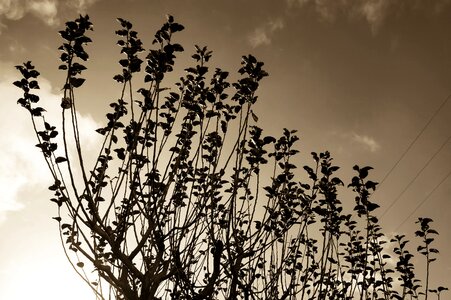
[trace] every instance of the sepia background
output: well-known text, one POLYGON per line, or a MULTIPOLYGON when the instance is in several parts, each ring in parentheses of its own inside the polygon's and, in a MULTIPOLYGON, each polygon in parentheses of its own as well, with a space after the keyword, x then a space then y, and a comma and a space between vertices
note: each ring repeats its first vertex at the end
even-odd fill
MULTIPOLYGON (((65 21, 87 12, 94 24, 94 31, 90 35, 94 42, 87 49, 91 57, 84 77, 88 80, 79 91, 77 104, 82 120, 86 156, 96 155, 98 136, 93 130, 102 126, 109 103, 119 95, 119 87, 111 77, 122 69, 117 62, 120 56, 114 32, 118 27, 117 16, 131 21, 147 48, 151 47, 153 34, 165 20, 166 13, 187 28, 175 38, 185 49, 168 84, 175 81, 189 64, 194 45, 207 46, 213 51, 211 69, 217 66, 236 74, 242 55, 252 54, 264 62, 270 76, 263 80, 254 112, 258 117, 258 124, 267 134, 278 135, 285 128, 298 130, 300 151, 298 166, 312 163, 309 157, 310 152, 330 151, 340 169, 339 174, 346 184, 350 182, 354 165, 375 167, 370 177, 381 183, 373 198, 381 207, 378 214, 385 232, 390 236, 399 233, 413 238, 417 216, 428 216, 435 220, 433 226, 440 232, 435 245, 440 250, 439 263, 433 264, 432 285, 451 285, 451 220, 451 35, 451 0, 186 0, 0 0, 0 191, 0 299, 92 299, 91 291, 76 276, 64 257, 58 237, 57 223, 50 218, 56 214, 56 207, 48 199, 49 174, 37 148, 28 114, 16 104, 21 92, 11 83, 19 77, 13 66, 31 59, 41 73, 41 98, 47 103, 49 118, 57 118, 64 76, 58 69, 58 47, 61 41, 57 31, 63 29, 65 21)), ((351 209, 354 196, 343 190, 341 201, 351 209)), ((441 299, 451 299, 449 291, 441 299)))

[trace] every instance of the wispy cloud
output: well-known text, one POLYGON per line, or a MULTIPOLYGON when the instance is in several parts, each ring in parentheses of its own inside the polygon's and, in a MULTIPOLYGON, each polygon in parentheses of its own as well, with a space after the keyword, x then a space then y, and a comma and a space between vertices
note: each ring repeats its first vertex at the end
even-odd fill
MULTIPOLYGON (((26 111, 18 106, 16 102, 18 98, 22 96, 20 90, 11 83, 19 78, 14 71, 12 64, 0 62, 0 94, 3 98, 0 102, 0 111, 5 112, 0 123, 0 156, 2 160, 0 167, 0 189, 2 193, 0 200, 0 224, 4 221, 9 212, 21 210, 33 197, 36 187, 44 191, 50 180, 49 173, 39 149, 34 147, 36 140, 26 111)), ((58 125, 60 120, 60 109, 59 105, 62 95, 53 93, 50 83, 42 78, 39 93, 43 107, 47 109, 46 118, 50 123, 58 125)), ((85 148, 93 153, 97 151, 96 146, 100 136, 93 133, 95 129, 101 127, 88 115, 80 115, 80 130, 85 148)))
POLYGON ((284 24, 282 19, 274 19, 276 20, 271 20, 261 26, 256 28, 249 36, 248 40, 251 46, 254 48, 261 46, 270 45, 272 42, 272 38, 275 33, 280 30, 284 28, 284 24))
POLYGON ((343 6, 347 4, 348 0, 287 0, 288 6, 298 6, 302 8, 310 5, 314 7, 317 12, 323 20, 333 21, 335 18, 338 12, 343 6))
POLYGON ((331 130, 330 135, 335 139, 336 139, 338 144, 339 142, 338 151, 342 152, 345 151, 350 153, 351 149, 356 150, 374 153, 380 150, 381 146, 376 139, 368 135, 356 133, 355 131, 341 131, 331 130))
POLYGON ((371 152, 375 152, 379 150, 380 148, 379 142, 378 144, 375 139, 366 135, 361 135, 354 133, 351 135, 351 139, 355 142, 359 144, 370 151, 371 152))
POLYGON ((69 7, 71 7, 80 13, 86 13, 87 10, 90 6, 99 1, 99 0, 72 0, 66 1, 66 2, 69 7))
POLYGON ((5 28, 4 20, 20 20, 28 15, 32 15, 36 17, 46 24, 50 26, 56 25, 60 23, 58 16, 61 10, 70 10, 79 13, 85 13, 89 6, 90 6, 99 0, 0 0, 0 30, 5 28))
POLYGON ((286 0, 290 7, 296 7, 304 8, 312 5, 322 19, 328 21, 334 21, 340 15, 344 15, 353 18, 363 18, 369 25, 373 33, 376 33, 390 15, 398 14, 408 10, 423 10, 428 9, 434 13, 441 13, 447 6, 451 4, 451 0, 438 0, 424 1, 402 0, 286 0))
POLYGON ((361 6, 356 8, 358 14, 362 15, 370 26, 373 32, 377 31, 383 22, 387 14, 388 14, 390 2, 386 0, 375 0, 371 1, 364 1, 361 6))
POLYGON ((20 44, 17 40, 13 39, 8 43, 8 49, 11 53, 20 54, 24 53, 26 52, 26 48, 20 44))

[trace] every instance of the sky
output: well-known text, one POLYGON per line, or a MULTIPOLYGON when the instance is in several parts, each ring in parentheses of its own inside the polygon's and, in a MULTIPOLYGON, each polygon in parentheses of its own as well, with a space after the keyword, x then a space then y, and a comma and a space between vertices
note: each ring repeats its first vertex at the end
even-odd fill
MULTIPOLYGON (((65 22, 87 12, 94 24, 94 30, 90 35, 94 42, 86 49, 90 54, 85 84, 80 92, 78 108, 82 121, 86 155, 90 158, 96 151, 96 138, 93 130, 101 126, 109 102, 118 96, 118 87, 112 80, 113 75, 120 72, 119 53, 114 32, 118 28, 117 17, 125 18, 133 23, 146 47, 150 47, 153 34, 165 20, 166 14, 172 14, 186 29, 175 38, 186 48, 173 78, 179 77, 196 45, 207 46, 214 52, 210 66, 236 72, 242 55, 252 54, 265 63, 269 76, 263 80, 259 93, 259 100, 254 109, 260 126, 269 134, 278 135, 285 128, 298 129, 300 151, 299 165, 311 164, 309 152, 330 151, 340 169, 339 174, 346 183, 350 182, 354 164, 373 167, 371 178, 382 183, 374 195, 374 200, 381 205, 379 214, 383 228, 389 234, 401 233, 411 237, 416 229, 414 222, 419 215, 431 217, 438 232, 436 247, 440 250, 439 263, 433 265, 432 283, 439 285, 451 284, 451 220, 451 100, 447 100, 451 93, 451 0, 443 0, 173 0, 0 0, 0 160, 0 238, 0 299, 93 299, 91 293, 77 277, 65 260, 58 237, 57 223, 50 218, 56 214, 56 208, 48 199, 47 187, 51 179, 36 147, 29 117, 16 103, 21 92, 11 83, 19 77, 13 66, 31 59, 41 73, 41 96, 51 117, 57 118, 64 76, 57 68, 61 40, 57 32, 63 28, 65 22)), ((353 198, 344 192, 342 202, 353 203, 353 198)), ((451 299, 450 292, 441 299, 451 299)))

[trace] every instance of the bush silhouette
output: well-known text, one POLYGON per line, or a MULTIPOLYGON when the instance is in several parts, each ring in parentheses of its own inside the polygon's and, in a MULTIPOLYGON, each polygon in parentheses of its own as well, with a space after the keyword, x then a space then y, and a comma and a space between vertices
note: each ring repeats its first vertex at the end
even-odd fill
POLYGON ((425 257, 426 273, 422 281, 416 276, 408 241, 402 234, 391 239, 384 234, 375 213, 379 206, 370 199, 378 184, 368 179, 370 167, 354 166, 355 174, 348 186, 355 194, 354 212, 345 213, 336 189, 345 183, 334 174, 340 168, 333 164, 330 153, 312 153, 311 166, 304 166, 309 182, 297 181, 293 159, 298 152, 296 131, 284 129, 280 137, 267 136, 257 125, 258 118, 252 110, 260 82, 267 74, 261 62, 251 55, 242 57, 239 80, 230 84, 227 72, 217 68, 212 73, 207 65, 213 53, 205 47, 197 46, 192 58, 194 62, 171 90, 164 85, 166 74, 173 71, 176 55, 185 49, 173 41, 174 34, 185 29, 170 16, 154 36, 153 47, 143 59, 144 46, 129 21, 119 18, 118 45, 123 56, 119 62, 121 70, 113 79, 123 88, 120 97, 110 105, 105 126, 96 131, 104 137, 95 164, 91 169, 84 162, 75 102, 77 90, 83 86, 88 54, 83 47, 92 41, 87 35, 93 26, 87 15, 72 21, 59 33, 63 39, 60 68, 66 75, 61 104, 63 118, 61 127, 62 143, 57 140, 59 131, 44 118, 45 109, 37 106, 40 99, 32 90, 39 89, 38 72, 29 61, 17 67, 23 78, 13 83, 24 91, 18 103, 29 111, 40 149, 53 177, 53 184, 48 188, 55 194, 50 200, 56 204, 61 237, 67 257, 76 271, 91 288, 99 299, 261 299, 428 299, 433 293, 439 298, 445 287, 430 288, 429 277, 431 264, 438 252, 433 246, 436 231, 431 228, 432 219, 420 217, 416 234, 422 244, 416 250, 425 257), (142 85, 136 92, 132 86, 137 74, 144 74, 142 85), (75 156, 69 153, 71 143, 75 148, 75 156), (63 149, 63 155, 57 155, 58 147, 63 149))

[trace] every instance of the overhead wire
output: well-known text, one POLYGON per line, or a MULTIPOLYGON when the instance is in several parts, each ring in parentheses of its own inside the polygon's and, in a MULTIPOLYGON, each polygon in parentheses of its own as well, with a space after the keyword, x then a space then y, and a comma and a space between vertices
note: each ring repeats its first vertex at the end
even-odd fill
POLYGON ((391 203, 385 210, 379 218, 383 218, 387 213, 400 199, 404 194, 410 187, 421 174, 430 164, 434 159, 448 143, 451 139, 451 134, 442 144, 439 148, 430 158, 416 174, 414 178, 409 182, 403 190, 391 203))
POLYGON ((451 175, 451 169, 446 176, 434 187, 431 191, 416 207, 401 223, 401 224, 396 227, 395 232, 399 230, 410 218, 432 195, 451 175))
MULTIPOLYGON (((434 112, 416 136, 411 142, 388 172, 385 175, 379 183, 379 188, 383 183, 392 173, 423 134, 432 122, 449 101, 451 98, 451 92, 444 100, 440 105, 434 112)), ((427 167, 443 148, 449 141, 451 137, 451 135, 433 155, 420 170, 412 180, 408 184, 404 189, 392 202, 389 206, 383 213, 381 216, 381 218, 391 209, 402 196, 410 187, 413 183, 427 167)), ((434 188, 428 195, 414 210, 396 229, 396 231, 424 204, 441 184, 451 175, 451 170, 434 188)))
POLYGON ((451 98, 451 94, 449 94, 434 113, 429 119, 427 122, 414 139, 409 145, 396 162, 379 183, 379 188, 383 183, 391 174, 394 170, 404 158, 411 149, 413 146, 429 126, 431 123, 451 98))

